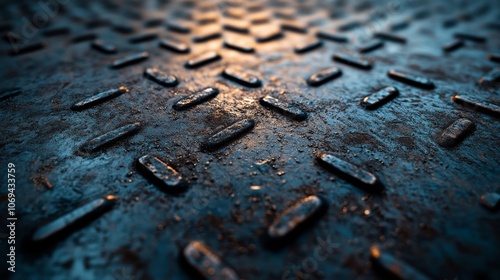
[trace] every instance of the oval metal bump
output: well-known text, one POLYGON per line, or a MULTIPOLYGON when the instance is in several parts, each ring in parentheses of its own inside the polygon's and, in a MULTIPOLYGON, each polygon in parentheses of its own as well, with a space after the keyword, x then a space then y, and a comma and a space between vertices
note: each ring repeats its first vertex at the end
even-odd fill
POLYGON ((241 137, 246 133, 253 129, 255 125, 254 121, 250 119, 245 119, 237 122, 225 128, 219 132, 208 138, 202 145, 202 149, 209 151, 216 150, 241 137))
POLYGON ((444 45, 443 47, 443 51, 447 52, 451 52, 456 50, 464 46, 464 42, 461 40, 457 39, 452 41, 451 42, 444 45))
POLYGON ((259 87, 262 85, 261 81, 255 76, 248 73, 244 70, 238 67, 228 67, 223 71, 222 75, 227 78, 244 86, 250 87, 254 88, 259 87))
POLYGON ((159 36, 155 33, 142 33, 144 34, 139 34, 129 38, 129 42, 133 44, 135 44, 150 41, 155 39, 159 36))
POLYGON ((341 76, 342 72, 339 68, 332 67, 332 68, 325 69, 318 72, 312 75, 307 79, 307 83, 311 86, 319 86, 323 84, 340 76, 341 76))
POLYGON ((268 95, 259 99, 260 104, 265 107, 270 108, 285 116, 294 120, 301 121, 307 119, 307 114, 300 109, 277 99, 268 95))
POLYGON ((109 146, 115 143, 121 139, 135 134, 141 129, 141 123, 136 122, 134 123, 128 124, 120 127, 114 130, 108 132, 89 141, 82 145, 81 151, 87 153, 92 153, 104 149, 109 146))
POLYGON ((117 48, 113 45, 102 40, 98 39, 92 42, 92 47, 97 50, 103 53, 108 54, 112 54, 117 52, 117 48))
POLYGON ((466 138, 469 134, 473 132, 475 128, 475 124, 471 121, 467 119, 462 118, 457 120, 445 129, 441 134, 437 142, 442 146, 447 147, 452 147, 457 145, 466 138))
POLYGON ((482 112, 496 117, 500 117, 500 106, 494 104, 486 103, 485 102, 474 97, 459 95, 455 95, 450 99, 456 103, 464 106, 475 111, 482 112))
POLYGON ((126 22, 117 22, 113 24, 113 30, 114 30, 119 33, 124 34, 130 34, 134 32, 134 26, 126 22))
POLYGON ((457 39, 472 41, 478 43, 482 43, 486 42, 486 38, 482 36, 475 34, 462 32, 458 32, 454 34, 455 38, 459 38, 457 39))
POLYGON ((406 263, 389 254, 382 252, 377 246, 373 246, 370 250, 370 258, 373 264, 375 269, 378 269, 392 277, 399 279, 426 280, 431 280, 429 278, 406 263))
POLYGON ((71 42, 74 43, 78 43, 86 41, 95 40, 97 37, 98 36, 94 33, 85 33, 77 35, 71 39, 71 42))
POLYGON ((215 11, 202 11, 200 12, 195 12, 191 14, 192 19, 196 21, 200 24, 202 25, 215 22, 219 19, 219 13, 215 11))
POLYGON ((360 53, 367 53, 375 50, 384 46, 384 42, 381 40, 375 39, 373 40, 372 40, 363 44, 358 45, 357 48, 360 53))
POLYGON ((190 48, 187 44, 180 42, 168 39, 162 39, 159 44, 160 44, 161 47, 178 53, 184 53, 182 54, 188 53, 190 52, 190 48))
POLYGON ((282 33, 281 28, 274 26, 273 27, 259 28, 259 30, 254 32, 255 37, 257 42, 262 43, 271 41, 282 37, 282 33))
POLYGON ((195 68, 203 66, 212 62, 214 62, 221 59, 221 57, 218 53, 213 51, 209 51, 209 52, 204 53, 193 58, 189 60, 185 63, 185 67, 188 68, 195 68))
POLYGON ((290 237, 294 233, 304 228, 305 225, 311 222, 326 211, 328 205, 324 199, 317 196, 313 195, 304 198, 277 216, 267 230, 266 235, 270 242, 270 246, 278 245, 290 237))
POLYGON ((88 29, 93 29, 102 27, 106 27, 110 25, 110 21, 108 19, 100 18, 93 18, 86 22, 86 24, 85 24, 88 29))
POLYGON ((338 31, 343 32, 347 32, 358 28, 362 26, 363 24, 360 22, 355 20, 353 21, 347 22, 341 25, 337 28, 338 31))
POLYGON ((223 261, 219 255, 209 247, 200 241, 191 241, 182 251, 182 258, 190 268, 190 270, 194 269, 196 272, 198 277, 202 277, 208 280, 240 280, 240 278, 234 269, 223 261))
POLYGON ((140 52, 142 53, 138 53, 126 56, 122 58, 116 59, 116 60, 112 62, 111 67, 116 69, 131 65, 142 61, 147 59, 149 57, 149 53, 147 52, 140 52))
POLYGON ((219 94, 219 89, 209 87, 204 89, 183 98, 179 100, 173 105, 173 109, 178 111, 185 110, 192 107, 207 101, 213 98, 219 94))
POLYGON ((246 6, 247 11, 253 14, 258 13, 264 13, 268 14, 268 11, 265 11, 265 6, 264 8, 263 3, 259 3, 257 2, 255 3, 248 3, 247 8, 246 6))
POLYGON ((413 17, 415 20, 419 20, 424 19, 430 16, 431 12, 428 9, 424 8, 419 10, 418 10, 414 13, 413 17))
POLYGON ((192 39, 193 42, 198 43, 205 42, 213 39, 220 38, 222 35, 221 31, 217 29, 215 30, 210 30, 204 33, 196 35, 192 39))
POLYGON ((148 28, 152 28, 160 26, 164 23, 164 19, 160 17, 161 18, 152 18, 148 19, 143 23, 144 27, 148 28))
POLYGON ((387 72, 388 76, 393 79, 413 86, 425 89, 434 89, 435 87, 434 83, 430 80, 427 78, 419 76, 415 76, 410 74, 405 73, 394 70, 391 70, 387 72))
POLYGON ((230 31, 246 34, 247 33, 249 33, 249 29, 250 25, 245 21, 242 20, 226 19, 223 24, 223 28, 230 31))
POLYGON ((227 17, 236 19, 240 19, 244 17, 246 13, 246 10, 243 8, 233 7, 229 7, 224 11, 224 15, 227 17))
POLYGON ((45 241, 62 234, 84 224, 89 220, 103 213, 111 208, 116 203, 117 199, 114 195, 108 195, 108 196, 94 200, 81 206, 62 216, 42 226, 36 230, 32 236, 32 241, 37 242, 45 241))
POLYGON ((224 42, 224 46, 228 48, 236 50, 241 52, 248 53, 253 53, 255 50, 252 43, 246 43, 239 41, 241 40, 236 40, 226 39, 224 42))
POLYGON ((5 100, 12 97, 19 95, 22 91, 22 89, 20 88, 10 88, 3 92, 0 92, 0 101, 5 100))
POLYGON ((385 40, 399 43, 404 44, 406 43, 407 39, 403 37, 390 33, 383 32, 379 32, 375 34, 375 37, 385 40))
POLYGON ((443 22, 443 27, 448 28, 455 26, 457 24, 457 20, 456 17, 450 17, 452 18, 445 19, 443 22))
POLYGON ((322 46, 322 42, 320 40, 316 39, 311 39, 313 40, 305 40, 295 45, 294 48, 295 52, 301 54, 301 53, 305 53, 318 48, 322 46))
POLYGON ((324 153, 320 153, 318 156, 318 162, 326 168, 332 171, 347 181, 351 182, 354 185, 362 188, 368 191, 373 192, 380 192, 383 188, 377 177, 373 174, 352 164, 332 155, 324 153))
POLYGON ((179 84, 178 79, 174 76, 156 67, 151 67, 153 68, 147 68, 144 73, 145 76, 150 79, 161 85, 168 87, 172 87, 177 85, 179 84))
POLYGON ((251 23, 256 25, 266 23, 270 21, 270 14, 266 11, 261 11, 259 12, 253 13, 249 15, 248 16, 249 20, 251 23))
POLYGON ((336 42, 341 43, 347 43, 349 40, 349 38, 343 35, 332 33, 325 31, 318 31, 316 35, 319 38, 336 42))
POLYGON ((399 91, 394 87, 389 86, 389 87, 384 88, 366 97, 362 100, 360 104, 365 108, 369 110, 371 110, 376 109, 385 104, 394 98, 399 94, 399 91))
POLYGON ((178 22, 170 22, 167 24, 167 28, 171 31, 183 34, 186 34, 191 32, 191 27, 185 24, 178 22))
POLYGON ((372 69, 372 63, 369 61, 363 58, 357 58, 343 54, 335 54, 334 56, 333 54, 333 59, 338 62, 351 66, 358 68, 367 70, 372 69))
POLYGON ((391 30, 392 31, 399 31, 408 28, 408 27, 410 24, 410 20, 404 20, 391 24, 390 28, 391 30))
POLYGON ((500 54, 498 53, 489 53, 491 54, 487 54, 489 55, 487 56, 489 60, 496 62, 500 62, 500 54))
POLYGON ((36 42, 38 43, 34 43, 15 48, 9 52, 11 56, 21 55, 36 51, 43 49, 47 47, 47 43, 45 42, 36 42))
POLYGON ((298 21, 299 20, 282 20, 281 23, 281 28, 284 30, 293 31, 291 32, 303 33, 301 34, 307 33, 307 27, 308 27, 306 23, 298 21))
POLYGON ((489 86, 497 85, 497 87, 500 83, 500 68, 496 68, 494 69, 493 69, 489 72, 484 75, 484 76, 480 78, 478 82, 480 85, 489 86))
POLYGON ((180 192, 186 190, 187 186, 187 181, 183 178, 181 174, 171 167, 156 157, 151 155, 144 155, 138 159, 138 164, 141 169, 145 172, 145 175, 149 176, 153 179, 154 183, 158 185, 161 189, 167 192, 180 192))
POLYGON ((120 87, 115 89, 111 89, 100 93, 75 103, 71 106, 71 109, 77 111, 85 109, 117 97, 125 93, 129 92, 129 88, 122 86, 120 87))
POLYGON ((500 194, 498 193, 487 193, 483 195, 482 194, 480 201, 481 205, 486 208, 492 210, 496 210, 496 209, 500 208, 500 194))
POLYGON ((297 12, 298 11, 292 8, 288 8, 282 7, 282 9, 277 9, 279 10, 274 11, 274 16, 277 18, 291 20, 295 19, 295 17, 297 12))
POLYGON ((43 31, 43 35, 47 37, 57 36, 69 34, 70 33, 70 29, 68 27, 64 26, 59 26, 61 27, 55 27, 48 29, 46 29, 43 31))

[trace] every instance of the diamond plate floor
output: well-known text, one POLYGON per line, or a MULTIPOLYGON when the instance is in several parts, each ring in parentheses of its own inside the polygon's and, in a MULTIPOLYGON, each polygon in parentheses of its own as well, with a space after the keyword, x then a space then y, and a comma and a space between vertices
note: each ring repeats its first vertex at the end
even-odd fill
MULTIPOLYGON (((2 253, 2 274, 11 279, 238 279, 386 279, 387 274, 404 279, 500 279, 500 215, 496 193, 500 193, 500 98, 499 93, 500 5, 493 1, 146 1, 115 1, 104 4, 97 1, 51 1, 48 7, 34 1, 4 4, 0 29, 5 34, 0 57, 1 165, 6 171, 9 161, 16 165, 16 273, 7 273, 2 253), (100 211, 80 219, 74 217, 92 210, 100 211), (482 196, 491 193, 490 210, 482 196), (56 231, 60 220, 63 231, 56 231)), ((0 190, 3 222, 7 212, 7 188, 0 190)), ((7 241, 1 239, 2 252, 7 251, 7 241)), ((7 171, 2 172, 2 182, 7 182, 7 171)))

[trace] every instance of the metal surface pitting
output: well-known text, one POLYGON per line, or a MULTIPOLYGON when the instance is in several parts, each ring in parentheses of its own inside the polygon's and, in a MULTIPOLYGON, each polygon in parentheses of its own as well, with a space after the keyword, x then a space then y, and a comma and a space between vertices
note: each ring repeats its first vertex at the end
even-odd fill
MULTIPOLYGON (((48 279, 254 279, 386 279, 386 275, 409 279, 500 279, 500 236, 500 144, 499 95, 500 5, 495 1, 345 1, 341 0, 203 1, 52 1, 49 11, 43 4, 11 1, 2 7, 0 54, 1 167, 6 169, 9 162, 16 165, 16 272, 5 276, 15 280, 48 279)), ((7 189, 0 189, 1 218, 8 203, 7 189)), ((7 182, 7 171, 0 171, 2 182, 7 182)))

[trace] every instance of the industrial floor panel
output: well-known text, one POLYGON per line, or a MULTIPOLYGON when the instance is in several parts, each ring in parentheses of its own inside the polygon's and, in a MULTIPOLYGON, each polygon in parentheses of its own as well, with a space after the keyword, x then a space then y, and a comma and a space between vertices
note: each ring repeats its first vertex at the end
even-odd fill
POLYGON ((1 180, 0 202, 2 223, 16 222, 15 232, 4 226, 0 229, 3 279, 299 279, 500 279, 500 1, 423 1, 403 0, 381 1, 306 0, 242 1, 116 1, 47 0, 2 3, 0 27, 4 40, 0 42, 1 180), (11 245, 13 231, 15 235, 15 273, 8 271, 11 245), (9 209, 15 194, 15 213, 9 214, 9 209), (15 169, 15 189, 9 183, 15 169))

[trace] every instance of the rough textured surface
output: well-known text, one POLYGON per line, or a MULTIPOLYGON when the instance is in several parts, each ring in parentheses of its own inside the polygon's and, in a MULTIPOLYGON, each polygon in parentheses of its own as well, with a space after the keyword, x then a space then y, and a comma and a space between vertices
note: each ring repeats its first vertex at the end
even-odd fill
MULTIPOLYGON (((246 279, 373 279, 379 277, 369 259, 372 244, 432 279, 499 279, 500 213, 480 206, 481 195, 500 191, 500 119, 452 101, 451 96, 466 94, 486 104, 500 104, 498 83, 477 84, 499 65, 487 56, 500 50, 499 24, 500 8, 496 1, 229 1, 213 5, 208 1, 131 1, 126 3, 74 0, 62 5, 48 26, 23 34, 23 16, 31 20, 40 7, 37 2, 22 4, 12 1, 3 8, 0 29, 26 38, 19 55, 11 56, 12 46, 4 40, 0 45, 1 177, 5 183, 8 161, 16 164, 17 188, 17 272, 10 279, 128 279, 190 279, 178 256, 190 241, 201 240, 246 279), (322 196, 328 204, 326 213, 278 251, 263 247, 262 236, 277 214, 309 195, 322 196), (116 205, 109 211, 43 248, 31 246, 28 240, 35 229, 81 205, 109 194, 119 197, 116 205), (320 167, 315 159, 317 150, 328 153, 376 174, 385 188, 382 194, 368 194, 320 167), (189 185, 186 192, 174 195, 162 192, 137 170, 136 159, 147 154, 156 156, 184 176, 189 185), (209 137, 241 119, 256 120, 251 132, 215 152, 202 152, 199 147, 209 137), (132 122, 141 122, 142 130, 96 153, 82 154, 77 151, 88 140, 132 122), (436 143, 442 131, 460 117, 474 121, 477 130, 450 150, 436 143), (306 111, 308 118, 300 123, 258 104, 266 94, 306 111), (385 43, 362 55, 374 63, 370 71, 331 61, 334 53, 358 57, 360 48, 378 40, 385 43), (216 97, 182 112, 171 109, 177 100, 210 86, 221 90, 216 97), (123 85, 129 92, 83 111, 72 111, 70 105, 96 94, 123 85), (371 112, 359 105, 363 98, 388 86, 398 87, 399 96, 371 112), (248 88, 222 77, 223 69, 240 66, 263 82, 261 87, 248 88), (344 43, 322 38, 323 46, 298 55, 293 46, 316 35, 320 31, 349 39, 344 43), (388 78, 387 71, 394 69, 433 81, 435 89, 422 89, 388 78), (178 86, 166 88, 144 77, 145 68, 157 66, 178 78, 178 86), (318 87, 310 87, 305 80, 320 69, 339 67, 343 75, 318 87), (222 28, 222 16, 242 14, 228 8, 243 10, 242 20, 250 21, 248 34, 222 28), (215 50, 222 58, 193 70, 184 66, 187 60, 215 50), (149 53, 148 59, 117 69, 109 67, 116 59, 143 52, 149 53), (165 38, 189 44, 188 55, 163 48, 158 43, 165 38), (101 39, 117 48, 116 54, 106 54, 92 47, 93 39, 101 39), (255 48, 251 54, 223 46, 228 39, 255 48), (465 44, 452 52, 443 52, 443 47, 456 38, 456 33, 465 44), (327 258, 315 259, 315 248, 329 248, 327 258), (198 42, 192 41, 215 30, 221 35, 198 42), (143 42, 131 43, 139 34, 157 34, 143 42), (374 36, 379 33, 405 38, 405 42, 390 40, 390 36, 374 36), (472 40, 462 34, 473 34, 485 40, 472 40), (296 22, 281 29, 281 20, 296 22), (53 32, 56 27, 68 27, 67 32, 53 32), (296 32, 305 24, 307 33, 296 32)), ((1 218, 5 222, 6 189, 1 188, 1 218)), ((1 251, 2 277, 5 254, 1 251)))

